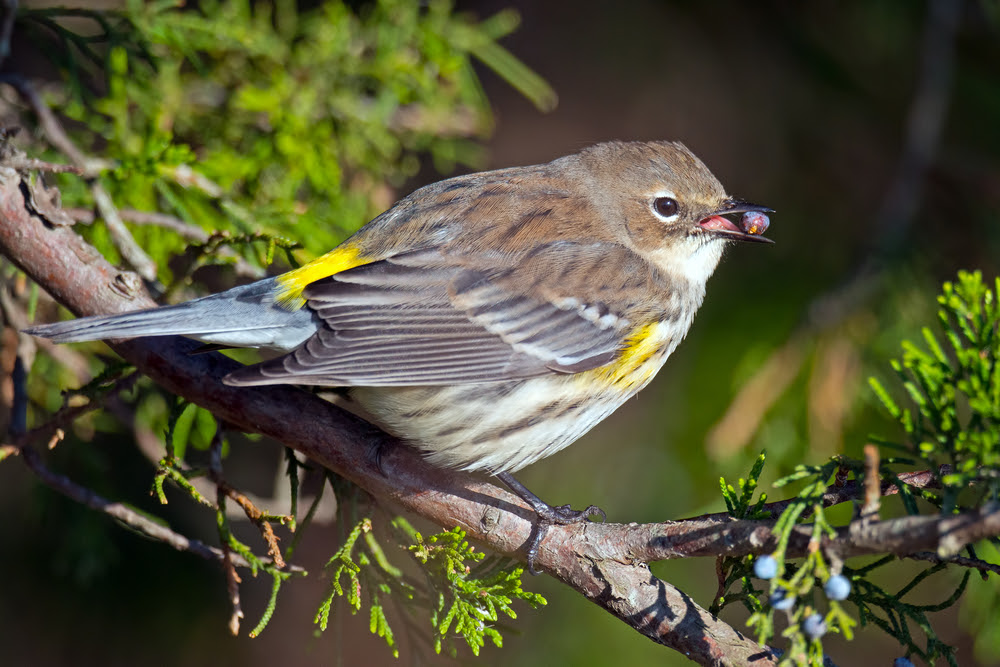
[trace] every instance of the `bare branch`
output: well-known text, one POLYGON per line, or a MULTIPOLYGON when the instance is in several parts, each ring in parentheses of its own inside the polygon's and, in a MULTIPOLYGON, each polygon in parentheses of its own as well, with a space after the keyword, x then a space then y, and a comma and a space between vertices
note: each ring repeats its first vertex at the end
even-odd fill
MULTIPOLYGON (((122 218, 135 224, 146 225, 152 225, 164 228, 174 232, 183 238, 201 243, 208 241, 210 235, 199 227, 188 223, 177 217, 157 212, 143 211, 131 209, 120 209, 119 213, 122 218)), ((86 224, 91 224, 96 218, 93 210, 81 208, 64 208, 65 212, 76 221, 86 224)))
MULTIPOLYGON (((204 230, 177 217, 163 213, 130 209, 121 209, 119 213, 123 219, 134 224, 158 226, 174 232, 183 238, 200 243, 207 243, 211 238, 210 234, 204 230)), ((220 246, 215 250, 221 256, 235 259, 235 265, 236 274, 245 277, 262 278, 266 272, 253 266, 228 247, 220 246)), ((86 224, 92 223, 96 218, 94 211, 81 208, 65 208, 64 212, 76 221, 86 224)))
MULTIPOLYGON (((738 557, 772 552, 777 545, 777 537, 772 530, 774 522, 727 519, 709 519, 620 526, 615 524, 590 526, 585 539, 603 557, 645 562, 690 557, 738 557)), ((1000 505, 991 505, 954 515, 907 516, 879 522, 858 519, 839 529, 835 538, 825 537, 819 547, 840 559, 877 553, 904 556, 931 549, 944 558, 949 558, 968 545, 1000 534, 1000 505)), ((789 559, 809 554, 813 527, 803 524, 794 528, 785 554, 789 559)))
POLYGON ((6 165, 21 171, 38 171, 56 173, 71 173, 82 175, 84 170, 79 166, 63 164, 59 164, 37 159, 20 156, 5 161, 6 165))

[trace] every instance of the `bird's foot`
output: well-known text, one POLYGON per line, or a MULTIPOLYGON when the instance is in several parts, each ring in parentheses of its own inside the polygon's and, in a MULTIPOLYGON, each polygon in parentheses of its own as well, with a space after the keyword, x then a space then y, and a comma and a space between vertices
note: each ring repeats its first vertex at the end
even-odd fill
POLYGON ((526 545, 526 556, 528 572, 533 575, 541 574, 535 567, 539 545, 547 527, 554 525, 568 525, 588 520, 592 516, 599 516, 602 522, 606 520, 606 513, 599 507, 591 505, 582 510, 573 510, 570 505, 550 506, 530 491, 509 473, 497 473, 497 477, 528 504, 537 515, 537 519, 533 526, 526 545))
POLYGON ((582 510, 573 510, 570 505, 552 506, 543 503, 541 507, 532 507, 538 515, 539 519, 547 523, 558 525, 567 525, 579 522, 587 519, 592 516, 600 516, 602 522, 606 520, 606 514, 599 506, 591 505, 582 510))

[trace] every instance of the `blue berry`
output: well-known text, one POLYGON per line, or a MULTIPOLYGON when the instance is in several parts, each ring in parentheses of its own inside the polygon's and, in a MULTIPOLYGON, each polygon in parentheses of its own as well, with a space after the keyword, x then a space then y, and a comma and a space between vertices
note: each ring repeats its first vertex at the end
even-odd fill
POLYGON ((754 562, 754 573, 757 578, 767 580, 774 578, 778 572, 778 562, 773 556, 767 555, 761 555, 754 562))
POLYGON ((796 601, 796 597, 793 595, 789 595, 787 590, 783 588, 779 588, 770 596, 769 601, 770 604, 775 610, 786 611, 792 608, 796 601))
POLYGON ((818 614, 812 614, 804 620, 801 627, 804 633, 811 639, 816 640, 823 636, 827 630, 826 624, 822 616, 818 614))
POLYGON ((851 590, 851 584, 847 577, 840 575, 836 575, 829 578, 824 586, 824 592, 829 599, 838 601, 847 599, 851 590))
POLYGON ((769 227, 769 218, 765 213, 753 211, 754 212, 744 212, 740 220, 740 227, 744 233, 752 235, 759 235, 764 233, 769 227))
POLYGON ((914 663, 906 657, 897 657, 893 663, 893 667, 915 667, 914 663))

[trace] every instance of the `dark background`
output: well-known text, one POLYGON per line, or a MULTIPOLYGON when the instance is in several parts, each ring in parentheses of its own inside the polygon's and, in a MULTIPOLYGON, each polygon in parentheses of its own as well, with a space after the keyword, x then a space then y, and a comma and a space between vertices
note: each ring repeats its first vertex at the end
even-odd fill
MULTIPOLYGON (((522 481, 553 504, 601 505, 612 521, 656 521, 723 509, 717 479, 745 474, 761 448, 769 450, 768 482, 800 462, 816 463, 837 452, 858 455, 870 432, 893 433, 866 386, 867 375, 889 378, 888 360, 898 354, 899 342, 933 321, 934 294, 959 269, 981 269, 990 281, 1000 265, 1000 12, 996 3, 959 2, 958 29, 950 30, 945 2, 463 2, 458 8, 484 16, 514 5, 524 22, 503 44, 551 83, 561 98, 555 111, 543 115, 488 71, 481 74, 497 115, 489 167, 539 163, 607 139, 680 139, 705 161, 732 194, 773 207, 771 247, 739 246, 728 251, 688 339, 649 388, 572 448, 523 472, 522 481), (728 413, 727 428, 713 430, 728 413)), ((348 618, 317 640, 310 625, 324 581, 316 577, 284 588, 273 623, 258 640, 227 637, 225 588, 219 572, 189 555, 171 553, 37 488, 14 464, 0 465, 0 644, 7 655, 0 664, 111 664, 260 665, 398 664, 368 631, 367 617, 348 618), (86 548, 38 534, 52 520, 90 534, 86 548)), ((525 581, 550 599, 541 612, 519 607, 518 635, 508 632, 503 650, 487 646, 479 664, 689 664, 683 657, 657 646, 545 576, 525 581)), ((854 643, 827 637, 827 650, 838 664, 888 665, 902 651, 879 632, 863 628, 854 643)), ((653 570, 708 606, 716 586, 712 561, 657 564, 653 570)), ((957 613, 939 617, 941 639, 959 644, 961 665, 990 664, 998 658, 961 630, 957 613)), ((152 476, 148 463, 124 443, 106 443, 117 473, 135 475, 135 497, 142 497, 152 476)), ((315 529, 300 550, 300 560, 315 573, 338 542, 337 530, 315 529)), ((246 626, 256 621, 271 585, 245 585, 246 626)), ((212 541, 214 529, 170 506, 179 528, 212 541)), ((945 573, 927 582, 926 600, 945 599, 959 580, 945 573)), ((985 583, 973 576, 974 595, 996 598, 996 577, 985 583)), ((268 492, 269 474, 249 471, 247 481, 268 492)), ((744 616, 735 610, 725 617, 742 629, 744 616)), ((402 662, 414 657, 404 638, 402 662)), ((427 169, 423 183, 441 177, 427 169)), ((773 499, 786 492, 765 487, 773 499)))

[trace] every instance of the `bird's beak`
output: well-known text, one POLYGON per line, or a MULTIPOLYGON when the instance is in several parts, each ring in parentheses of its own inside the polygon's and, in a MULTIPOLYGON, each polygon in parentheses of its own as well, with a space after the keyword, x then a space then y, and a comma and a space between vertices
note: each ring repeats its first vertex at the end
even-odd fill
POLYGON ((723 202, 723 206, 700 221, 699 226, 716 234, 738 241, 766 243, 774 243, 771 239, 761 236, 766 231, 767 213, 774 212, 771 208, 731 198, 723 202), (744 213, 758 213, 763 215, 765 224, 763 228, 757 229, 733 222, 725 216, 744 213))

